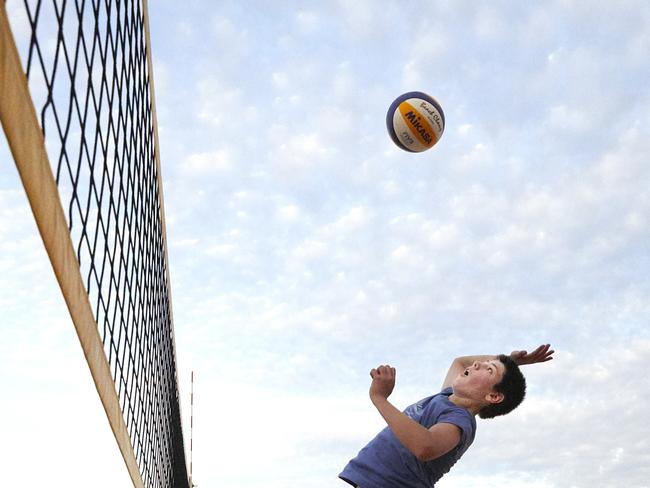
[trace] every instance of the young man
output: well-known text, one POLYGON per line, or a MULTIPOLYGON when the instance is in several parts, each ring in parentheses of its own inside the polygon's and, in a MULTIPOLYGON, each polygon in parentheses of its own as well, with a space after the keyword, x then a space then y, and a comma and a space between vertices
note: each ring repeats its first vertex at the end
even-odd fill
POLYGON ((519 405, 525 396, 526 383, 518 366, 549 361, 554 353, 549 344, 540 346, 532 352, 515 351, 508 355, 459 357, 453 361, 444 381, 441 392, 410 406, 402 413, 387 400, 395 385, 395 368, 384 365, 370 371, 372 381, 369 392, 371 400, 388 425, 344 468, 339 477, 353 486, 361 488, 430 488, 452 467, 473 442, 476 429, 476 415, 482 418, 491 418, 508 413, 519 405))

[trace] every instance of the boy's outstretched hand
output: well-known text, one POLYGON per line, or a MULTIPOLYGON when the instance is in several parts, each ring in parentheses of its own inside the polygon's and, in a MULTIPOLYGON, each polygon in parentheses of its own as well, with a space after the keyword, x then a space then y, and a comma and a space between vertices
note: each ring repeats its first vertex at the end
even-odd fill
POLYGON ((392 392, 395 385, 396 370, 388 365, 382 365, 371 370, 370 374, 372 381, 369 392, 370 398, 380 397, 386 399, 392 392))
POLYGON ((509 356, 519 365, 525 365, 549 361, 553 359, 552 355, 555 351, 550 348, 550 344, 545 344, 538 347, 533 351, 529 353, 525 350, 519 351, 513 351, 509 356))

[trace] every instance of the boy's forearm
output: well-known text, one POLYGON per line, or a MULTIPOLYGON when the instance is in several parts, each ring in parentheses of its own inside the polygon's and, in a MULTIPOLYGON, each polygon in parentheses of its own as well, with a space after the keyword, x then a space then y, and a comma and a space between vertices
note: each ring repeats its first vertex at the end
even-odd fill
MULTIPOLYGON (((514 351, 508 355, 514 362, 520 366, 538 363, 543 363, 552 360, 555 351, 551 348, 550 344, 542 344, 532 351, 520 350, 514 351)), ((499 356, 493 355, 478 355, 476 356, 465 356, 454 359, 455 363, 463 368, 469 367, 475 361, 483 361, 496 359, 499 356)))
POLYGON ((388 425, 391 430, 404 446, 412 452, 416 457, 420 457, 430 446, 431 442, 431 432, 399 410, 389 402, 387 398, 378 396, 370 398, 373 403, 388 425))

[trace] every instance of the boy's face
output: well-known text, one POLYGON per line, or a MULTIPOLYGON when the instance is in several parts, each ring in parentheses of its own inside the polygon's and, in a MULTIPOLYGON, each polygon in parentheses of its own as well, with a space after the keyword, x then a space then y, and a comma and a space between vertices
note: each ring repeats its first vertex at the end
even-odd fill
POLYGON ((479 402, 497 403, 502 400, 503 396, 502 394, 494 392, 494 386, 501 381, 505 372, 505 366, 497 359, 479 362, 477 361, 458 375, 452 383, 452 387, 455 393, 464 397, 473 399, 479 402))

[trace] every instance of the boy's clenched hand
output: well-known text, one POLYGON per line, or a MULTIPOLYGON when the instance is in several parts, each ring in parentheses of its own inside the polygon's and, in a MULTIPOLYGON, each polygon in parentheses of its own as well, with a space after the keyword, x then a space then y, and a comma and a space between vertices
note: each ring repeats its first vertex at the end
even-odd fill
POLYGON ((387 399, 393 391, 395 384, 396 372, 395 368, 391 367, 388 365, 382 365, 371 370, 370 374, 372 381, 369 392, 370 398, 382 398, 387 399))

